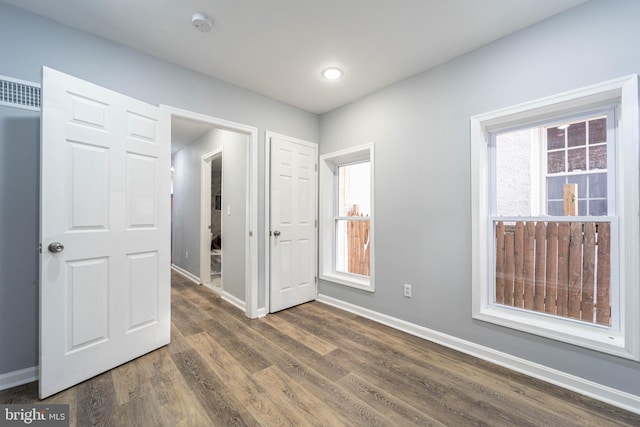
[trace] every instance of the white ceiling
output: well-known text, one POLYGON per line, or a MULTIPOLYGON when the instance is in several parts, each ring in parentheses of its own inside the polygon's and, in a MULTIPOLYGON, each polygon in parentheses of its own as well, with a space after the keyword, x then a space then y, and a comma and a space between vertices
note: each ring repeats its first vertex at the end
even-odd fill
POLYGON ((6 3, 195 70, 315 113, 321 114, 409 76, 433 67, 485 44, 587 1, 585 0, 129 0, 0 0, 6 3), (197 11, 206 13, 214 23, 210 33, 196 32, 191 24, 191 14, 197 11), (342 80, 331 82, 321 78, 320 70, 333 65, 341 67, 346 72, 342 80))

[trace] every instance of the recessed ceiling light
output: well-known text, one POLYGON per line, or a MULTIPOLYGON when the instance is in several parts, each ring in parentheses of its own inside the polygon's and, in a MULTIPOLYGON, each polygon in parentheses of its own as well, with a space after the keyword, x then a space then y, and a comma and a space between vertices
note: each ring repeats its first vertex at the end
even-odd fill
POLYGON ((207 32, 211 31, 212 27, 212 22, 209 17, 205 14, 201 12, 195 12, 192 16, 192 24, 197 31, 203 32, 207 32))
POLYGON ((340 78, 343 76, 343 72, 340 68, 334 67, 330 67, 325 69, 322 71, 322 76, 327 79, 330 80, 335 80, 340 78))

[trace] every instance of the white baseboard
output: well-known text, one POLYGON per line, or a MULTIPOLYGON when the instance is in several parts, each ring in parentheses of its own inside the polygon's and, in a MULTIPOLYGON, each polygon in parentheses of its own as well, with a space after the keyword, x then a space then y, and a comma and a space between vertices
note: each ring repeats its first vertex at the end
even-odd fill
POLYGON ((222 299, 230 303, 244 312, 246 312, 246 306, 245 302, 227 292, 223 290, 222 294, 221 295, 222 299))
POLYGON ((171 268, 178 273, 182 275, 188 279, 191 280, 197 284, 201 284, 200 278, 191 273, 184 269, 175 265, 176 264, 171 264, 171 268))
POLYGON ((364 317, 393 328, 481 359, 567 389, 640 415, 640 396, 619 390, 572 375, 505 353, 433 330, 390 316, 365 308, 348 303, 319 293, 318 301, 364 317))
POLYGON ((28 368, 24 369, 3 374, 0 374, 0 390, 5 390, 17 386, 29 383, 38 380, 39 369, 38 366, 28 368))
MULTIPOLYGON (((245 302, 236 297, 224 290, 204 284, 204 286, 221 296, 222 299, 230 303, 244 312, 246 312, 246 306, 245 302)), ((170 266, 178 273, 191 280, 197 284, 201 284, 200 278, 185 270, 173 264, 170 266)))

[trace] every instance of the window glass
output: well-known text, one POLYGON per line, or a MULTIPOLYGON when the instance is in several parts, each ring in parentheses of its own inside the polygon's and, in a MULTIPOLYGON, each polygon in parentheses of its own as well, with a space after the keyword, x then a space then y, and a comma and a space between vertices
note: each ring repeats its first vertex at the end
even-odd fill
POLYGON ((533 216, 544 215, 559 216, 568 215, 593 216, 608 216, 607 183, 607 160, 606 117, 596 117, 549 127, 534 128, 497 134, 495 142, 496 216, 533 216), (567 209, 564 194, 566 184, 576 184, 575 192, 577 211, 567 209), (541 155, 545 162, 538 162, 541 155), (546 140, 539 136, 546 136, 546 140))
POLYGON ((356 215, 369 216, 371 211, 370 208, 370 162, 364 162, 338 167, 338 192, 339 196, 338 211, 338 216, 352 216, 356 215))
POLYGON ((368 276, 370 271, 370 253, 369 249, 370 223, 369 219, 371 210, 370 203, 371 194, 370 179, 370 161, 338 167, 338 213, 335 224, 335 240, 336 246, 335 269, 339 272, 368 276))

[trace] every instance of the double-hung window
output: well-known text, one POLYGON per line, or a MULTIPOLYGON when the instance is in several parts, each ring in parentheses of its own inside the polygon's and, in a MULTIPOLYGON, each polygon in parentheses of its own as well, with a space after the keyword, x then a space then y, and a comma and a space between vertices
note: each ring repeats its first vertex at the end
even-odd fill
POLYGON ((374 291, 373 268, 373 143, 325 155, 320 157, 320 275, 321 279, 369 291, 374 291))
POLYGON ((640 358, 638 260, 639 227, 637 214, 639 205, 638 162, 638 95, 637 76, 632 76, 560 95, 473 117, 471 123, 473 198, 473 318, 490 322, 635 360, 640 358))

